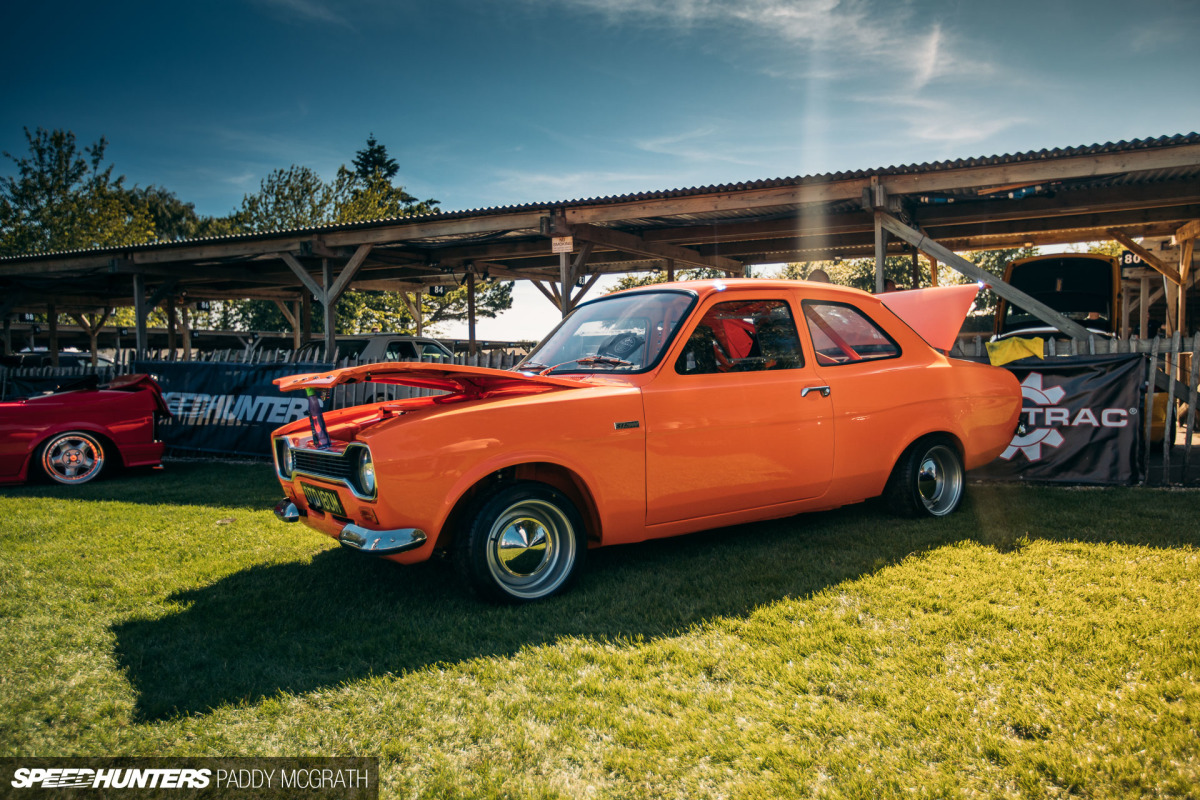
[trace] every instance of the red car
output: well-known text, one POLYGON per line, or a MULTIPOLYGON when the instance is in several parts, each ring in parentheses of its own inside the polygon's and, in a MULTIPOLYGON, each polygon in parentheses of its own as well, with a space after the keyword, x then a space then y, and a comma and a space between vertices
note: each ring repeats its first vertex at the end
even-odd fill
POLYGON ((17 483, 39 473, 60 484, 73 485, 90 481, 112 466, 136 467, 159 465, 165 445, 156 439, 156 417, 169 415, 159 385, 146 374, 119 376, 102 389, 95 383, 54 393, 0 402, 0 483, 17 483))

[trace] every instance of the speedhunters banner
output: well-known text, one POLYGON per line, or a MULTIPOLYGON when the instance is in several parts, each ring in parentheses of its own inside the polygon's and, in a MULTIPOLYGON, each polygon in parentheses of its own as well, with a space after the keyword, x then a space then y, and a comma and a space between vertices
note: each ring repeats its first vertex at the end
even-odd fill
POLYGON ((1088 484, 1129 484, 1142 480, 1140 454, 1144 437, 1143 407, 1146 360, 1141 354, 1040 359, 1027 358, 1004 365, 1021 383, 1023 402, 1021 427, 1007 449, 994 461, 969 473, 971 478, 1088 484))
POLYGON ((251 364, 208 362, 155 362, 135 362, 133 371, 149 373, 159 382, 172 417, 159 425, 160 437, 170 450, 265 457, 270 455, 270 433, 279 426, 305 416, 307 409, 307 400, 302 392, 282 393, 272 382, 276 377, 331 370, 333 365, 319 363, 251 364))

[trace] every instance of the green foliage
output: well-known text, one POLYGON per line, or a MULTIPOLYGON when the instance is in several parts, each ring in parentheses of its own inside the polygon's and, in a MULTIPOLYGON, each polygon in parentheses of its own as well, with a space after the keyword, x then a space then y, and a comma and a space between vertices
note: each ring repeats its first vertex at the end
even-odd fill
MULTIPOLYGON (((420 200, 392 181, 400 167, 372 134, 353 160, 354 170, 341 166, 332 182, 324 182, 313 169, 297 165, 274 171, 263 180, 257 193, 244 196, 240 209, 225 221, 230 227, 259 232, 437 213, 439 201, 432 199, 420 200)), ((362 333, 380 331, 415 333, 416 324, 400 292, 372 291, 350 291, 340 299, 335 314, 337 333, 362 333)), ((286 327, 286 320, 275 304, 267 301, 245 301, 238 304, 228 320, 235 328, 250 330, 278 330, 286 327)), ((440 298, 421 296, 422 319, 427 326, 467 318, 466 289, 461 287, 440 298)), ((512 284, 498 283, 478 286, 476 317, 493 317, 511 306, 512 284)), ((323 313, 318 305, 314 310, 314 328, 316 333, 324 333, 323 313)))
MULTIPOLYGON (((621 278, 618 282, 608 293, 620 291, 627 289, 658 284, 667 282, 667 274, 663 269, 647 273, 630 273, 621 278)), ((676 270, 675 275, 675 281, 684 281, 714 279, 726 277, 727 273, 720 270, 708 268, 696 268, 690 269, 676 270)))
POLYGON ((20 157, 4 153, 16 166, 15 177, 0 177, 0 254, 12 255, 126 245, 150 241, 154 235, 153 221, 144 204, 124 186, 124 176, 113 177, 113 165, 104 166, 104 153, 108 142, 103 138, 80 150, 73 132, 59 130, 51 131, 39 128, 34 132, 24 130, 30 153, 20 157))
POLYGON ((332 190, 313 169, 303 166, 293 165, 285 169, 276 169, 261 181, 259 192, 244 196, 239 214, 249 232, 260 232, 316 227, 333 221, 334 212, 332 190))
POLYGON ((367 146, 358 152, 352 162, 355 168, 353 176, 368 182, 383 180, 389 182, 395 177, 399 170, 399 164, 389 156, 385 146, 378 143, 372 132, 367 139, 367 146))

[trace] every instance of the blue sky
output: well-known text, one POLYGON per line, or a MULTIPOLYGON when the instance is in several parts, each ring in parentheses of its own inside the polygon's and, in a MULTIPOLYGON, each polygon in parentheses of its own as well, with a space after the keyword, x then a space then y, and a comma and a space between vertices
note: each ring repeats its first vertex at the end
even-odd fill
POLYGON ((207 3, 113 2, 6 5, 0 16, 0 64, 4 87, 0 113, 0 150, 24 154, 23 126, 72 129, 83 144, 107 136, 109 158, 131 183, 163 185, 207 215, 227 214, 273 169, 301 163, 330 178, 373 133, 400 163, 400 180, 410 192, 454 210, 874 167, 1191 132, 1200 129, 1195 77, 1200 75, 1200 4, 1194 0, 1147 0, 1143 2, 782 0, 496 0, 216 0, 207 3))

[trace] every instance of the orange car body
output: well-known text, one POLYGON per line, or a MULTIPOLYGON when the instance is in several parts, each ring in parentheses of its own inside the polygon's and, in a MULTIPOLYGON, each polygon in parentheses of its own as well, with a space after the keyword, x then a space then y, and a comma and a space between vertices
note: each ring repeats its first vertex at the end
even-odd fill
POLYGON ((945 348, 967 311, 948 311, 946 290, 905 293, 904 321, 875 296, 842 287, 793 281, 729 280, 668 284, 611 295, 592 304, 624 296, 636 302, 654 293, 669 292, 670 319, 645 319, 645 340, 659 339, 657 358, 638 370, 600 363, 511 371, 422 363, 377 364, 277 380, 282 389, 323 392, 339 384, 370 381, 445 390, 438 396, 369 404, 323 414, 331 442, 325 449, 314 443, 315 424, 303 418, 274 432, 276 466, 286 497, 307 525, 337 539, 350 522, 359 530, 420 530, 420 545, 385 556, 401 563, 421 562, 452 542, 457 522, 477 494, 499 476, 547 484, 571 499, 585 524, 588 547, 634 542, 842 506, 880 495, 906 447, 933 433, 952 439, 967 470, 995 458, 1012 439, 1020 411, 1020 388, 1008 371, 946 357, 913 329, 945 348), (709 311, 731 307, 746 316, 752 308, 792 320, 800 344, 785 367, 751 353, 742 319, 724 319, 718 358, 733 364, 708 371, 691 369, 697 333, 718 318, 709 311), (857 358, 834 351, 810 317, 822 308, 868 317, 884 334, 886 358, 857 358), (377 491, 369 494, 322 466, 363 445, 369 449, 377 491), (340 514, 312 506, 334 492, 340 514))

